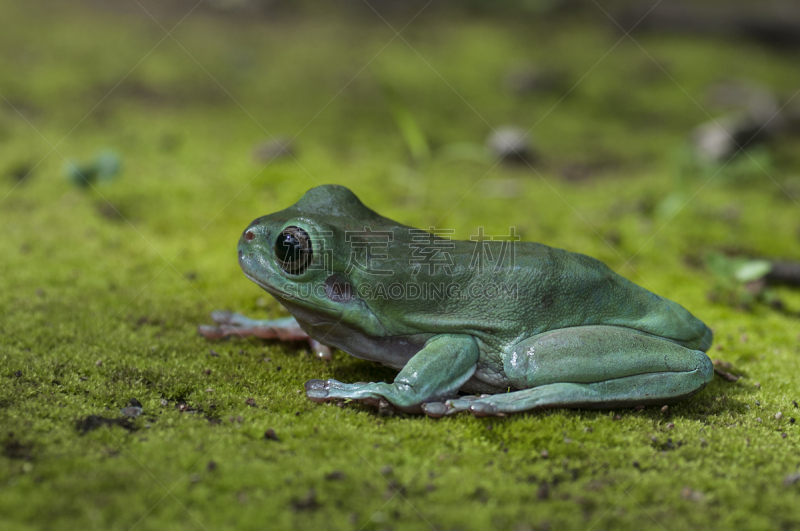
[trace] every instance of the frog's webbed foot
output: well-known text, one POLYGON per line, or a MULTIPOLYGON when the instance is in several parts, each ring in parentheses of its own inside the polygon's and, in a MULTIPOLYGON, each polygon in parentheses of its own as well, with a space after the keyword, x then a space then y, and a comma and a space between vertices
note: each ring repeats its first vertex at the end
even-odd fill
POLYGON ((447 416, 467 411, 477 417, 494 416, 503 417, 513 413, 559 407, 576 407, 581 406, 592 407, 592 402, 604 397, 594 391, 598 384, 578 384, 558 383, 545 385, 534 388, 493 395, 463 396, 441 402, 424 404, 422 408, 425 413, 432 417, 438 417, 447 416))
POLYGON ((474 340, 468 336, 440 335, 428 340, 424 348, 410 360, 392 383, 377 382, 348 384, 333 380, 310 380, 305 385, 306 395, 310 399, 319 403, 337 399, 355 400, 381 408, 390 403, 394 408, 407 413, 420 413, 427 403, 455 396, 458 390, 474 373, 479 354, 474 340))
POLYGON ((317 379, 312 379, 305 383, 306 396, 312 401, 322 403, 330 401, 343 400, 350 400, 358 402, 377 408, 382 412, 393 413, 396 408, 386 398, 379 396, 375 396, 365 391, 365 386, 376 385, 363 382, 359 382, 354 384, 346 384, 333 380, 329 380, 325 381, 317 379))
POLYGON ((332 359, 330 348, 314 340, 304 331, 300 327, 296 320, 292 317, 270 320, 255 320, 230 311, 213 311, 210 317, 217 325, 204 325, 198 326, 198 333, 209 339, 219 339, 231 336, 242 337, 255 337, 265 339, 276 339, 280 341, 307 341, 312 351, 319 358, 325 360, 332 359))
POLYGON ((437 418, 466 411, 470 411, 476 416, 505 416, 507 415, 485 400, 493 395, 484 395, 477 396, 463 396, 441 402, 430 402, 422 405, 423 412, 428 416, 437 418))
POLYGON ((382 387, 390 385, 385 383, 373 383, 359 382, 352 384, 346 384, 333 379, 325 380, 313 379, 305 382, 305 389, 307 397, 312 401, 322 403, 337 400, 351 400, 356 401, 379 408, 386 407, 390 403, 377 391, 382 387))

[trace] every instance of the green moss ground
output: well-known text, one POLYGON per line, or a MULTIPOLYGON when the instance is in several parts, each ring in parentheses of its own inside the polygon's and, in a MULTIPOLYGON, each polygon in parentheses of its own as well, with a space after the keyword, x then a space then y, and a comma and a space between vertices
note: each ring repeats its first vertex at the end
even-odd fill
MULTIPOLYGON (((174 31, 175 42, 133 3, 124 10, 92 10, 80 2, 3 2, 0 67, 0 214, 0 525, 4 529, 425 529, 669 529, 792 528, 800 525, 800 483, 784 485, 784 478, 800 470, 800 425, 792 423, 800 393, 800 294, 780 288, 785 313, 758 306, 750 314, 706 301, 713 278, 695 259, 714 248, 800 260, 797 196, 800 167, 797 137, 778 142, 724 168, 686 172, 685 132, 707 117, 697 108, 709 83, 734 76, 758 80, 789 96, 800 84, 796 53, 777 54, 748 44, 648 34, 636 38, 686 92, 677 87, 632 41, 624 40, 603 58, 619 37, 594 14, 561 21, 477 20, 429 8, 403 32, 418 53, 394 36, 373 14, 296 13, 255 20, 215 17, 201 7, 174 31), (714 328, 717 339, 711 358, 724 358, 746 377, 733 384, 716 379, 699 395, 662 413, 658 408, 614 412, 552 411, 500 419, 381 417, 366 407, 311 404, 300 391, 310 377, 358 381, 391 378, 393 373, 338 353, 327 366, 296 345, 240 340, 209 343, 194 332, 214 308, 227 308, 262 317, 283 315, 277 303, 244 278, 235 261, 235 242, 250 219, 294 203, 306 189, 321 183, 344 183, 377 211, 410 225, 452 228, 464 239, 482 225, 488 233, 503 233, 513 224, 524 238, 597 256, 625 276, 682 304, 714 328), (482 141, 491 126, 514 122, 531 127, 542 157, 538 170, 443 160, 412 166, 375 78, 396 88, 434 145, 482 141), (530 62, 561 68, 575 81, 597 64, 561 103, 559 94, 514 98, 502 89, 506 69, 530 62), (117 150, 124 160, 124 175, 87 192, 63 179, 64 158, 85 160, 104 147, 117 150), (114 418, 133 396, 145 407, 133 431, 107 426, 82 435, 75 422, 91 414, 114 418), (297 137, 297 161, 282 159, 264 167, 250 153, 268 134, 297 137), (572 184, 560 178, 560 168, 576 161, 597 168, 589 179, 572 184), (12 174, 36 166, 21 184, 12 174), (271 427, 280 441, 264 440, 271 427), (344 479, 325 479, 334 470, 344 479)), ((182 13, 153 13, 170 29, 182 13)), ((411 14, 395 13, 389 20, 400 28, 411 14)))

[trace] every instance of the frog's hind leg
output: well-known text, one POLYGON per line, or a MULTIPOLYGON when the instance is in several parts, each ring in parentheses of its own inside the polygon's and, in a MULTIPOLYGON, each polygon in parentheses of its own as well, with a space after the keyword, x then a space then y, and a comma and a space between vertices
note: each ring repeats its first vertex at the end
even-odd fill
POLYGON ((699 391, 707 383, 701 370, 685 373, 652 373, 587 384, 565 383, 546 384, 539 387, 473 399, 455 399, 445 403, 446 415, 468 410, 477 416, 501 415, 538 409, 565 408, 607 409, 630 407, 638 405, 656 404, 660 405, 687 397, 699 391), (665 386, 670 387, 669 392, 663 393, 665 386))
POLYGON ((686 398, 701 390, 713 377, 713 367, 708 357, 701 351, 687 349, 675 343, 620 327, 604 326, 588 326, 554 331, 522 342, 508 352, 504 361, 505 374, 517 390, 510 393, 449 400, 442 405, 430 406, 434 416, 468 410, 477 415, 498 415, 545 408, 619 408, 650 404, 662 404, 686 398))
POLYGON ((211 317, 217 325, 204 325, 198 326, 198 333, 209 339, 218 339, 230 336, 245 337, 256 337, 266 339, 276 339, 282 341, 308 341, 311 349, 320 359, 328 360, 332 358, 330 348, 311 338, 300 326, 293 316, 272 320, 260 320, 252 319, 240 314, 228 311, 213 311, 211 317))

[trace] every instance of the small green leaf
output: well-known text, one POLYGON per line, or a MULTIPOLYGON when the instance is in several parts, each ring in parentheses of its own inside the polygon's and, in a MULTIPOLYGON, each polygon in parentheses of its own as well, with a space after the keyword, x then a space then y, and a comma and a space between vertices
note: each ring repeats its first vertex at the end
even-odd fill
POLYGON ((735 272, 734 275, 737 280, 744 283, 755 281, 762 278, 771 271, 773 265, 769 262, 764 260, 752 260, 746 262, 738 267, 735 272))
POLYGON ((393 117, 415 163, 430 160, 431 152, 427 139, 413 116, 396 91, 386 83, 376 77, 393 117))

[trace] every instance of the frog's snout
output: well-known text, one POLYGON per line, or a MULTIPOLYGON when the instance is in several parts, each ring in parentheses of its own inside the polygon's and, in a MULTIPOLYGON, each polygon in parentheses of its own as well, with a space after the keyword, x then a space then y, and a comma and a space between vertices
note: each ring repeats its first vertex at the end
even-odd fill
POLYGON ((257 257, 262 253, 261 238, 261 233, 255 221, 242 232, 237 246, 238 258, 238 263, 240 267, 245 273, 250 274, 254 273, 257 269, 257 257))

